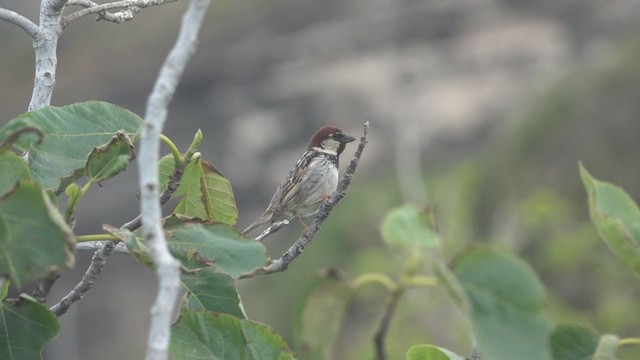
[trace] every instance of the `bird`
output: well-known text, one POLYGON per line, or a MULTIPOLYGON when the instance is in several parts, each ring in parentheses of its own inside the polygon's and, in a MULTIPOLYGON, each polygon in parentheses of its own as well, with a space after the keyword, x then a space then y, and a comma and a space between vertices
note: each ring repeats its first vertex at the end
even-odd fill
POLYGON ((289 173, 278 186, 267 208, 262 215, 243 231, 241 235, 246 235, 258 227, 268 223, 298 218, 306 230, 306 226, 300 218, 310 216, 316 213, 324 202, 328 200, 336 189, 338 184, 339 157, 344 150, 347 143, 353 142, 355 138, 346 134, 343 130, 334 126, 323 126, 312 135, 309 141, 307 150, 301 156, 289 173))

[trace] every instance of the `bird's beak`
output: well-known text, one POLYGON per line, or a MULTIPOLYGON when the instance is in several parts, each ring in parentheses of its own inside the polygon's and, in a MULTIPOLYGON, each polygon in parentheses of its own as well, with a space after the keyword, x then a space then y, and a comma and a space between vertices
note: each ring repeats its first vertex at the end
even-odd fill
POLYGON ((340 142, 345 143, 347 143, 355 141, 356 139, 353 137, 345 134, 340 138, 340 142))

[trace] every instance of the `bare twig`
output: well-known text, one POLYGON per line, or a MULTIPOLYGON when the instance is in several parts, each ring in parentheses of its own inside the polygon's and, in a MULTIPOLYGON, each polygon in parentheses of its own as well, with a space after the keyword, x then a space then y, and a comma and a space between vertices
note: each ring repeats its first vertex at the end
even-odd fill
POLYGON ((4 20, 17 26, 24 30, 35 42, 41 35, 39 27, 33 22, 27 18, 13 11, 4 8, 0 8, 0 19, 4 20))
MULTIPOLYGON (((89 241, 78 243, 76 245, 76 251, 80 250, 85 251, 96 251, 102 248, 106 242, 111 242, 108 240, 103 240, 99 241, 89 241)), ((119 253, 128 254, 129 252, 125 244, 121 242, 118 242, 115 247, 113 253, 119 253)))
POLYGON ((71 305, 74 302, 82 298, 82 295, 88 291, 93 285, 94 281, 102 271, 108 258, 112 253, 117 243, 109 241, 104 244, 102 248, 95 252, 92 259, 89 267, 78 284, 58 303, 52 306, 49 310, 58 316, 65 314, 71 305))
POLYGON ((46 300, 50 292, 51 288, 60 275, 58 271, 51 271, 38 285, 31 294, 35 299, 41 303, 45 303, 46 300))
POLYGON ((379 325, 379 327, 374 337, 375 355, 375 360, 386 360, 387 358, 385 342, 386 335, 388 331, 391 319, 393 317, 399 301, 404 292, 404 288, 399 287, 390 294, 385 305, 385 311, 379 325))
POLYGON ((271 263, 248 274, 243 275, 241 278, 247 278, 262 274, 269 274, 279 272, 286 270, 289 266, 303 251, 313 240, 315 235, 319 230, 323 222, 329 215, 332 210, 345 195, 347 189, 351 182, 363 151, 367 143, 367 138, 369 127, 369 120, 363 125, 363 135, 351 161, 339 183, 336 190, 328 201, 323 204, 311 225, 280 258, 271 262, 271 263))
POLYGON ((141 134, 141 141, 138 160, 140 184, 142 221, 145 238, 155 265, 159 283, 159 290, 155 301, 151 309, 151 318, 146 355, 146 360, 163 360, 168 358, 168 353, 172 315, 178 299, 180 284, 180 262, 171 255, 167 246, 161 222, 161 206, 158 191, 159 186, 158 167, 160 144, 160 134, 167 116, 168 105, 174 94, 179 80, 187 63, 196 47, 198 33, 210 1, 206 0, 191 0, 182 20, 179 36, 163 65, 148 101, 144 123, 141 134))
POLYGON ((286 220, 279 221, 272 224, 265 230, 259 235, 255 238, 255 240, 260 242, 264 241, 265 238, 281 229, 283 227, 289 224, 289 220, 284 219, 286 220))
POLYGON ((99 15, 97 20, 106 20, 111 22, 120 23, 131 20, 140 9, 148 7, 161 5, 165 3, 178 1, 176 0, 125 0, 102 4, 99 4, 89 0, 71 0, 68 5, 75 5, 84 7, 85 8, 65 16, 63 21, 64 27, 75 21, 83 17, 95 14, 99 15), (112 14, 106 11, 115 9, 123 9, 112 14))

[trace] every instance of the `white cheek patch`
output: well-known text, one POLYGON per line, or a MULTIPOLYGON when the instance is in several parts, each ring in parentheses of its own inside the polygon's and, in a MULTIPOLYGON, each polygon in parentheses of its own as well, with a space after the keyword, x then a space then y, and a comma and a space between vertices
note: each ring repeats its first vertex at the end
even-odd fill
POLYGON ((333 155, 337 155, 337 151, 340 146, 340 142, 337 141, 332 139, 327 139, 322 142, 322 148, 317 148, 318 151, 328 154, 333 155))

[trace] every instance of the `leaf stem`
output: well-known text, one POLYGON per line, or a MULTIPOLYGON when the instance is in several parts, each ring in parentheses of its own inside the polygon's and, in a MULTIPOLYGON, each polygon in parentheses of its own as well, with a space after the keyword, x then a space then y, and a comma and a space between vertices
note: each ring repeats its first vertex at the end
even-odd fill
POLYGON ((168 146, 173 156, 176 169, 184 163, 184 159, 181 154, 177 147, 169 138, 162 134, 159 134, 160 138, 163 143, 168 146))
POLYGON ((355 278, 352 282, 352 287, 356 288, 372 283, 376 283, 382 285, 391 292, 395 291, 399 286, 395 281, 385 274, 381 273, 365 273, 355 278))
POLYGON ((80 235, 75 237, 77 243, 92 241, 106 240, 111 241, 117 241, 121 240, 117 237, 113 235, 109 234, 92 234, 88 235, 80 235))
POLYGON ((620 346, 629 345, 640 345, 640 338, 623 338, 625 339, 621 339, 619 343, 620 346))

